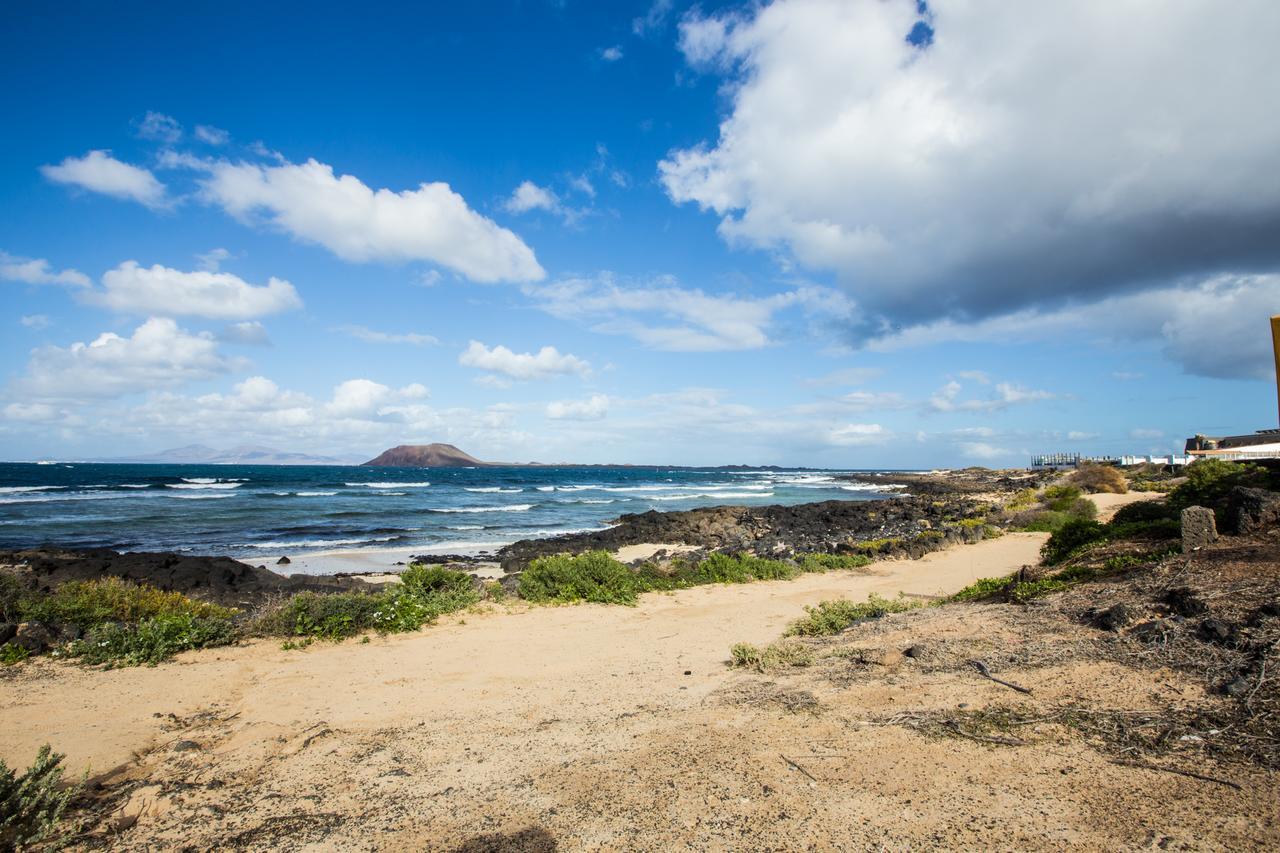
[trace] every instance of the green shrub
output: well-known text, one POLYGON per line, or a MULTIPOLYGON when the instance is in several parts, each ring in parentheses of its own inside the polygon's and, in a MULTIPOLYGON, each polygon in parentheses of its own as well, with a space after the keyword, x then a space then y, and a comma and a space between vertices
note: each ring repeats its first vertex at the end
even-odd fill
POLYGON ((1046 488, 1041 495, 1041 501, 1047 509, 1063 512, 1069 511, 1082 496, 1082 490, 1072 485, 1060 485, 1046 488))
POLYGON ((743 554, 732 556, 715 552, 699 563, 696 572, 702 583, 746 583, 758 580, 782 580, 794 578, 801 571, 798 567, 790 563, 743 554))
POLYGON ((21 605, 24 620, 57 624, 70 624, 86 630, 103 623, 112 622, 131 623, 158 617, 184 615, 199 619, 228 619, 233 611, 216 605, 191 599, 177 592, 166 592, 151 586, 137 584, 115 577, 107 577, 93 580, 68 582, 47 596, 27 598, 21 605))
POLYGON ((52 840, 67 804, 80 790, 80 785, 62 785, 62 755, 53 753, 46 744, 39 751, 33 764, 20 776, 0 759, 0 850, 14 850, 52 840))
POLYGON ((824 636, 838 634, 856 622, 880 618, 887 614, 903 612, 918 607, 918 603, 901 598, 892 601, 872 593, 866 602, 858 603, 844 599, 828 600, 815 605, 805 607, 806 616, 792 623, 785 632, 785 636, 824 636))
POLYGON ((1186 470, 1187 481, 1169 493, 1168 502, 1171 508, 1178 511, 1194 505, 1206 506, 1214 509, 1220 526, 1225 522, 1225 506, 1228 493, 1236 486, 1243 486, 1275 489, 1280 486, 1266 469, 1258 465, 1214 459, 1202 459, 1188 466, 1186 470))
POLYGON ((845 554, 809 553, 801 556, 798 560, 798 565, 801 572, 806 573, 820 573, 843 570, 847 571, 861 569, 872 563, 871 559, 861 554, 845 554))
POLYGON ((1107 539, 1107 528, 1098 522, 1085 519, 1072 519, 1061 526, 1041 548, 1042 562, 1047 565, 1056 565, 1081 548, 1107 539))
POLYGON ((731 657, 730 666, 743 668, 751 668, 763 673, 773 669, 784 667, 802 667, 811 665, 817 659, 814 651, 804 643, 783 640, 769 645, 762 649, 751 644, 741 643, 734 645, 730 651, 731 657))
POLYGON ((1035 489, 1028 488, 1018 491, 1010 501, 1006 504, 1006 508, 1010 511, 1015 511, 1032 507, 1038 503, 1038 496, 1035 489))
POLYGON ((1166 502, 1162 500, 1151 500, 1132 503, 1121 507, 1117 510, 1110 523, 1114 525, 1123 524, 1138 524, 1166 520, 1174 520, 1178 519, 1178 513, 1166 502))
POLYGON ((520 597, 533 602, 568 602, 583 601, 633 605, 641 588, 638 575, 604 551, 595 551, 576 556, 559 555, 534 559, 521 576, 519 590, 520 597))
POLYGON ((18 578, 4 571, 0 571, 0 622, 13 623, 21 621, 22 617, 21 608, 25 598, 27 597, 26 592, 18 578))
POLYGON ((27 648, 11 643, 6 643, 0 646, 0 665, 11 666, 24 661, 30 657, 30 652, 27 648))
POLYGON ((1069 478, 1071 484, 1080 488, 1089 493, 1108 493, 1123 494, 1128 491, 1128 484, 1124 475, 1116 468, 1110 465, 1091 463, 1082 463, 1069 478))
POLYGON ((144 619, 133 625, 107 621, 90 629, 84 638, 70 645, 69 655, 91 664, 108 664, 114 666, 154 665, 182 651, 226 645, 236 641, 236 632, 230 620, 220 616, 200 617, 185 613, 171 613, 144 619))
POLYGON ((939 603, 954 602, 975 601, 990 598, 1002 592, 1010 581, 1010 576, 995 578, 983 578, 978 580, 939 603))

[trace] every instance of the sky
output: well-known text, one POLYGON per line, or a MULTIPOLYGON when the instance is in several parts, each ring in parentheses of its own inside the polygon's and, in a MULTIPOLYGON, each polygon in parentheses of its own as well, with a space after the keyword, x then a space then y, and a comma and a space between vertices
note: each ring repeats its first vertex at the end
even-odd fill
POLYGON ((914 468, 1025 465, 1034 452, 1170 453, 1192 434, 1237 434, 1278 425, 1267 316, 1280 312, 1280 112, 1273 47, 1280 39, 1280 6, 1266 0, 1041 4, 969 0, 788 0, 724 3, 477 0, 473 3, 274 4, 6 3, 0 13, 0 78, 7 132, 0 134, 0 458, 16 460, 124 457, 197 442, 220 448, 249 444, 363 460, 397 443, 450 442, 488 461, 914 468))

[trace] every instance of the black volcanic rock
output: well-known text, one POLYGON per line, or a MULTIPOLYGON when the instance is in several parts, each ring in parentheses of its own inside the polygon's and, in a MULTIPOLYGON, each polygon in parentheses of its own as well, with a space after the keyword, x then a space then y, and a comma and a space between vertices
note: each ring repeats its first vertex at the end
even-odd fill
POLYGON ((958 525, 959 520, 983 516, 985 505, 963 497, 925 501, 905 497, 872 501, 829 501, 787 506, 773 505, 760 507, 720 506, 672 512, 651 511, 620 516, 615 526, 601 531, 516 542, 501 549, 497 555, 505 572, 521 571, 536 557, 596 550, 614 551, 624 546, 647 543, 692 545, 702 549, 754 554, 766 557, 788 557, 798 553, 853 553, 867 540, 883 540, 884 548, 876 552, 883 556, 915 557, 951 542, 981 539, 983 527, 958 525))
POLYGON ((482 466, 489 464, 479 460, 450 444, 434 443, 426 445, 401 445, 385 451, 375 458, 364 463, 363 466, 384 467, 437 467, 448 468, 482 466))
POLYGON ((226 606, 243 608, 260 603, 271 595, 304 591, 329 592, 371 590, 379 588, 359 580, 324 576, 295 575, 287 577, 261 567, 250 566, 227 557, 189 556, 170 553, 122 553, 107 549, 73 550, 41 548, 19 551, 0 552, 0 564, 12 567, 19 579, 32 590, 49 591, 69 581, 89 580, 113 576, 226 606))

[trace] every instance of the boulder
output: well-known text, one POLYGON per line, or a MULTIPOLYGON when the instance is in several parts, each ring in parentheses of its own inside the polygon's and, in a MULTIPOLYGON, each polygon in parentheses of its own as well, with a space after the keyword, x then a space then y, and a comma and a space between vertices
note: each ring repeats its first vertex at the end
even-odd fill
POLYGON ((25 649, 32 654, 39 654, 44 652, 61 641, 59 633, 53 626, 37 622, 31 622, 18 625, 11 643, 25 649))
POLYGON ((1182 510, 1181 517, 1182 552, 1187 553, 1194 551, 1213 543, 1218 539, 1215 516, 1213 510, 1202 506, 1192 506, 1182 510))
POLYGON ((1273 528, 1280 524, 1280 493, 1268 491, 1264 489, 1235 486, 1228 495, 1225 524, 1227 530, 1239 534, 1249 534, 1273 528))
POLYGON ((1230 643, 1235 637, 1236 631, 1234 626, 1220 619, 1210 617, 1201 621, 1196 632, 1200 638, 1207 642, 1222 644, 1230 643))
POLYGON ((277 565, 287 565, 291 563, 291 559, 286 556, 281 556, 276 562, 277 565))
POLYGON ((1163 602, 1176 614, 1187 617, 1202 615, 1208 613, 1208 604, 1188 587, 1178 587, 1167 591, 1163 598, 1163 602))
POLYGON ((2 645, 14 637, 17 631, 17 625, 12 623, 0 623, 0 645, 2 645))

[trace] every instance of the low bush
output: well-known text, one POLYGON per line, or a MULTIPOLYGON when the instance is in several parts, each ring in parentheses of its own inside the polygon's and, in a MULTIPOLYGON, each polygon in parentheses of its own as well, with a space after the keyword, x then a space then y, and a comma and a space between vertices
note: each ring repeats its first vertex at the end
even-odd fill
POLYGON ((54 840, 58 826, 69 801, 78 793, 80 785, 63 785, 62 755, 54 753, 47 744, 40 749, 33 764, 20 776, 0 759, 0 850, 14 850, 54 840))
POLYGON ((22 619, 61 625, 70 624, 85 630, 107 622, 134 622, 166 616, 188 616, 199 619, 228 619, 233 611, 216 605, 191 599, 177 592, 166 592, 151 586, 140 585, 115 577, 106 577, 92 580, 68 582, 48 595, 24 599, 21 605, 22 619))
POLYGON ((581 601, 633 605, 641 588, 640 579, 636 573, 604 551, 594 551, 575 556, 559 555, 539 558, 532 561, 521 576, 519 593, 522 598, 535 602, 570 602, 581 601))
POLYGON ((6 643, 0 646, 0 665, 7 666, 11 666, 24 661, 30 657, 30 652, 27 648, 11 643, 6 643))
POLYGON ((751 668, 763 673, 773 669, 785 667, 802 667, 812 665, 816 658, 814 651, 808 646, 800 642, 782 640, 762 648, 746 643, 740 643, 733 646, 730 651, 731 656, 730 665, 736 667, 751 668))
POLYGON ((21 621, 21 606, 26 597, 26 592, 18 578, 6 572, 0 571, 0 622, 11 623, 21 621))
POLYGON ((197 616, 187 613, 169 613, 145 618, 135 624, 104 622, 90 629, 84 638, 71 644, 68 655, 87 663, 114 666, 154 665, 180 652, 196 649, 227 645, 236 641, 237 633, 229 619, 219 616, 197 616))
POLYGON ((1128 483, 1123 473, 1114 466, 1094 463, 1082 463, 1069 477, 1070 483, 1088 493, 1108 493, 1123 494, 1128 491, 1128 483))
POLYGON ((1279 474, 1275 474, 1258 465, 1214 459, 1201 459, 1188 466, 1186 470, 1187 481, 1169 493, 1168 502, 1172 509, 1179 512, 1189 506, 1198 505, 1213 508, 1220 526, 1225 522, 1225 508, 1229 492, 1236 486, 1264 488, 1275 490, 1280 489, 1279 474))
POLYGON ((880 618, 887 614, 903 612, 921 606, 916 602, 900 598, 891 600, 872 594, 866 602, 858 603, 844 599, 827 600, 813 606, 805 606, 806 616, 792 623, 785 632, 785 636, 825 636, 838 634, 856 622, 880 618))
POLYGON ((995 578, 984 578, 980 579, 945 599, 942 603, 949 602, 961 602, 982 600, 990 598, 1002 592, 1009 584, 1010 576, 995 578))
POLYGON ((730 555, 714 553, 699 563, 696 570, 698 578, 704 583, 746 583, 758 580, 782 580, 794 578, 801 572, 795 564, 748 555, 730 555))
POLYGON ((1178 511, 1174 509, 1164 500, 1137 501, 1120 507, 1111 520, 1111 524, 1141 524, 1166 520, 1176 520, 1178 516, 1178 511))
POLYGON ((1084 546, 1107 540, 1107 527, 1095 521, 1084 519, 1072 519, 1061 526, 1042 547, 1041 552, 1042 562, 1046 565, 1056 565, 1084 546))

